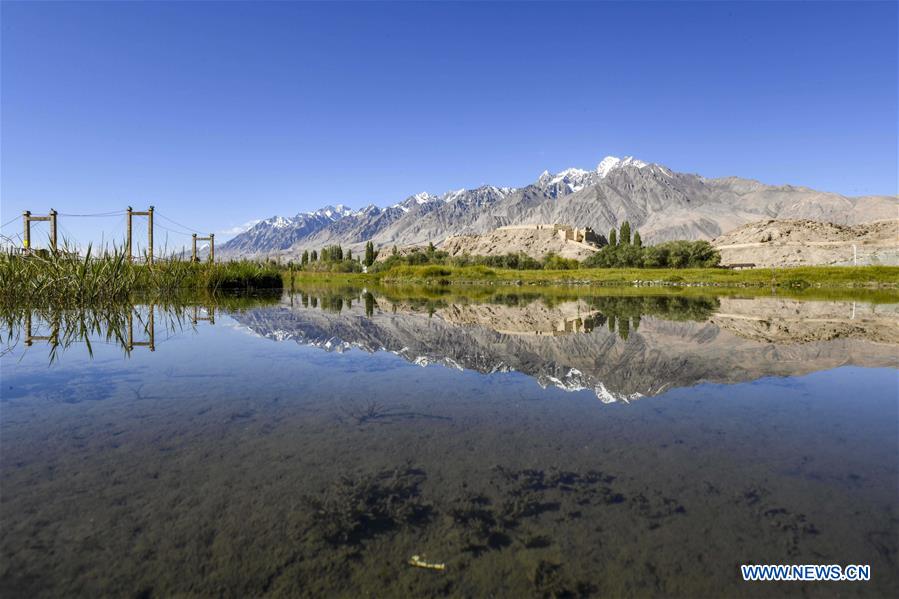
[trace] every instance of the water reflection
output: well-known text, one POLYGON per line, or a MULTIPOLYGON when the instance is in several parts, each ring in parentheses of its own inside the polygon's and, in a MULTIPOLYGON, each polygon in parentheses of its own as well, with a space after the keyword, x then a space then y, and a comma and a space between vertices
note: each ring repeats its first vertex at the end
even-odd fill
POLYGON ((602 402, 627 401, 706 381, 734 383, 769 376, 793 376, 848 364, 872 367, 896 367, 899 342, 899 307, 895 304, 797 300, 772 297, 585 295, 578 296, 529 293, 493 293, 478 297, 425 297, 344 289, 303 293, 281 305, 244 311, 233 317, 255 334, 278 341, 290 340, 330 351, 358 348, 369 352, 390 351, 418 365, 438 364, 485 373, 516 371, 531 375, 542 386, 554 386, 570 391, 593 390, 602 402))
MULTIPOLYGON (((182 302, 73 310, 6 310, 2 323, 6 349, 0 407, 0 596, 163 596, 736 596, 760 592, 739 580, 739 563, 868 563, 876 575, 869 584, 832 584, 833 595, 889 595, 899 582, 897 498, 897 304, 889 302, 803 301, 786 298, 642 293, 631 290, 422 289, 318 287, 270 298, 193 298, 182 302), (439 573, 409 565, 412 556, 447 567, 439 573), (596 399, 630 401, 600 406, 596 399)), ((775 589, 780 595, 809 596, 822 592, 820 585, 798 583, 775 589)))
POLYGON ((572 291, 551 293, 477 290, 458 296, 443 290, 362 289, 348 286, 326 286, 299 290, 276 297, 240 297, 181 304, 118 306, 88 309, 6 311, 6 353, 20 341, 27 347, 46 342, 51 361, 74 343, 83 343, 90 353, 93 342, 117 344, 128 354, 136 348, 158 349, 157 336, 164 341, 202 323, 215 324, 217 310, 258 336, 281 342, 290 341, 334 352, 355 348, 370 352, 389 351, 421 367, 433 364, 486 373, 515 371, 529 375, 544 387, 553 386, 570 391, 592 390, 603 402, 628 401, 705 381, 733 383, 769 376, 793 376, 844 365, 896 368, 899 343, 899 304, 801 300, 773 297, 722 297, 703 295, 598 295, 572 291))
POLYGON ((25 349, 40 345, 47 346, 50 363, 58 359, 61 353, 75 346, 82 346, 91 357, 95 343, 119 346, 127 356, 138 347, 155 353, 158 344, 186 331, 204 322, 214 326, 217 309, 235 313, 242 309, 276 304, 281 296, 261 296, 218 298, 213 297, 197 298, 188 296, 180 303, 111 304, 107 305, 64 307, 47 306, 37 309, 22 305, 1 307, 2 325, 0 333, 3 345, 0 356, 12 352, 21 344, 25 349))

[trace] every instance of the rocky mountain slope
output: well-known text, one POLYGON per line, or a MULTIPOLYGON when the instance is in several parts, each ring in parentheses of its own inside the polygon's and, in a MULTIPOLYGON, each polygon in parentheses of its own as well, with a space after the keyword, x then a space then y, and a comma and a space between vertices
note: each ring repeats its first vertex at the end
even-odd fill
POLYGON ((452 236, 443 241, 439 247, 453 256, 464 254, 483 256, 500 255, 511 253, 523 253, 538 260, 550 253, 554 253, 564 258, 583 260, 594 254, 598 248, 582 242, 562 239, 551 227, 540 229, 499 229, 480 235, 470 235, 452 236))
POLYGON ((899 265, 899 222, 895 219, 852 225, 843 225, 806 220, 775 220, 771 219, 748 224, 717 238, 712 242, 721 254, 723 264, 751 263, 767 267, 783 267, 809 265, 844 265, 856 263, 863 264, 899 265))
POLYGON ((602 233, 628 219, 642 233, 644 241, 652 243, 672 239, 711 239, 749 222, 772 219, 806 219, 847 225, 896 217, 897 198, 888 196, 848 197, 790 185, 774 186, 736 177, 709 179, 695 174, 679 173, 661 165, 646 163, 636 159, 607 157, 593 170, 570 168, 555 174, 544 172, 531 184, 518 188, 488 186, 447 192, 439 196, 421 192, 387 208, 370 205, 356 212, 339 205, 290 217, 275 217, 265 220, 216 249, 222 256, 275 255, 294 256, 306 249, 317 249, 336 242, 357 250, 369 239, 379 246, 438 243, 450 236, 487 233, 503 225, 557 223, 590 228, 602 233))

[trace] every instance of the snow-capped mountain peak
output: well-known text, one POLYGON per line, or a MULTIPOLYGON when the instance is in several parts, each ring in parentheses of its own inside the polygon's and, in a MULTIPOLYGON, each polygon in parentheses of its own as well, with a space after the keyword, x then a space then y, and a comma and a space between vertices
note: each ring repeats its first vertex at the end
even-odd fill
POLYGON ((437 196, 434 196, 427 192, 420 192, 409 197, 402 202, 393 205, 390 207, 399 209, 404 212, 408 212, 417 206, 430 203, 439 199, 437 196))
POLYGON ((596 171, 599 174, 600 178, 605 178, 612 170, 627 166, 633 166, 639 168, 643 168, 649 165, 647 163, 631 156, 626 157, 623 159, 613 156, 607 156, 598 164, 596 171))
POLYGON ((263 223, 273 228, 281 229, 290 226, 291 220, 281 216, 275 216, 271 218, 263 221, 263 223))
POLYGON ((341 218, 352 215, 356 212, 342 204, 338 204, 334 206, 329 205, 310 213, 306 213, 307 215, 322 216, 332 220, 338 220, 341 218))
POLYGON ((538 178, 536 185, 547 190, 551 197, 559 197, 568 193, 573 193, 579 191, 589 184, 592 183, 596 176, 595 172, 585 170, 578 168, 569 168, 552 175, 547 170, 538 178))
POLYGON ((577 168, 569 168, 558 173, 551 179, 550 183, 568 182, 581 179, 586 175, 588 175, 588 171, 577 168))

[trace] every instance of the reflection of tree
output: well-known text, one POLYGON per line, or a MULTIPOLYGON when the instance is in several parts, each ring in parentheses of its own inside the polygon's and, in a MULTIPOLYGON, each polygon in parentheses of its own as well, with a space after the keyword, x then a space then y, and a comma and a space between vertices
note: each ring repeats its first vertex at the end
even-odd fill
POLYGON ((320 303, 322 310, 336 314, 340 314, 343 309, 344 303, 344 298, 340 296, 330 295, 325 295, 320 298, 320 303))
MULTIPOLYGON (((608 317, 625 318, 630 319, 629 327, 635 330, 639 325, 639 317, 646 315, 656 316, 667 320, 686 321, 706 321, 720 308, 720 303, 717 297, 655 296, 633 296, 613 297, 609 296, 588 298, 584 299, 591 307, 600 311, 608 317)), ((615 324, 610 324, 610 330, 615 330, 615 324)))
POLYGON ((374 298, 373 294, 369 292, 365 292, 364 294, 365 312, 366 316, 370 318, 374 312, 374 308, 377 307, 377 303, 374 298))

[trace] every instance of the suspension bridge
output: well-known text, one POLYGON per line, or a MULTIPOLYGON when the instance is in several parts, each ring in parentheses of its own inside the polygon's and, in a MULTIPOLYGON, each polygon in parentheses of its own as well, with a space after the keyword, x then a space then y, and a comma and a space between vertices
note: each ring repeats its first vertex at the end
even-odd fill
MULTIPOLYGON (((213 263, 215 259, 215 233, 204 235, 200 231, 182 224, 151 206, 144 210, 134 210, 130 205, 125 210, 83 214, 61 213, 51 208, 47 214, 33 214, 29 209, 0 225, 0 248, 9 253, 24 256, 37 255, 48 252, 76 255, 80 253, 76 243, 76 238, 63 224, 70 219, 110 219, 110 227, 104 227, 104 238, 106 231, 121 231, 123 235, 121 247, 112 241, 113 251, 123 250, 128 260, 143 262, 152 265, 156 259, 186 259, 188 255, 186 240, 190 239, 190 261, 199 261, 198 251, 208 248, 207 259, 213 263), (146 219, 146 243, 142 246, 139 241, 145 237, 139 234, 135 241, 134 226, 139 219, 146 219), (154 234, 157 228, 164 231, 165 243, 161 252, 156 250, 154 234), (170 234, 183 242, 180 251, 168 251, 170 234), (34 242, 38 239, 46 239, 46 247, 36 247, 34 242), (20 222, 19 232, 14 231, 13 224, 20 222), (206 242, 208 246, 198 248, 198 242, 206 242), (61 233, 64 241, 60 245, 59 238, 61 233)), ((108 254, 108 245, 101 239, 99 255, 108 254)))

